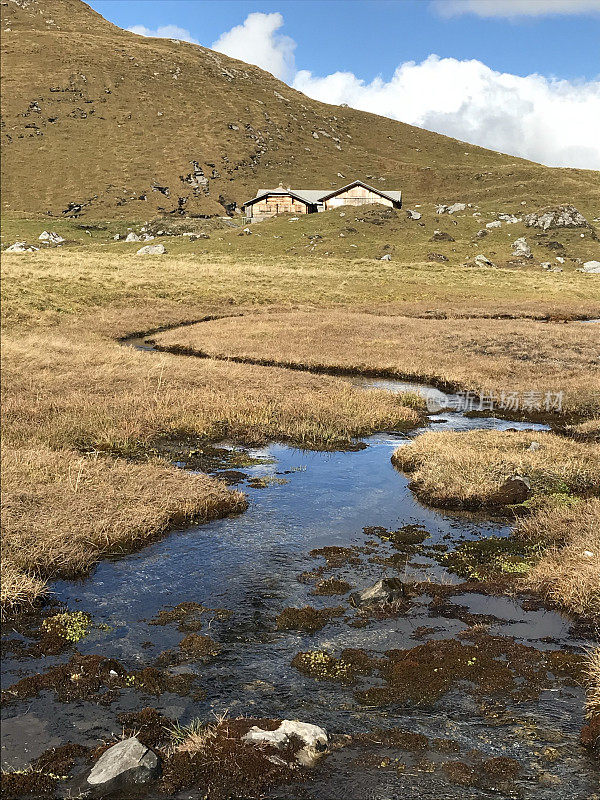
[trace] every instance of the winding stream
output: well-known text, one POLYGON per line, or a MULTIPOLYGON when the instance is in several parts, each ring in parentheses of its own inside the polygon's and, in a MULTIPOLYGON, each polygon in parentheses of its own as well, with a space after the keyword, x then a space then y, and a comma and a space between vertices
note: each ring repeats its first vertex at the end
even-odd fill
MULTIPOLYGON (((452 640, 479 620, 486 622, 489 635, 510 637, 537 650, 568 649, 579 653, 586 643, 578 638, 568 617, 513 598, 470 593, 453 596, 442 607, 425 591, 413 599, 407 611, 389 619, 370 619, 360 628, 346 596, 324 597, 311 594, 315 583, 298 577, 326 564, 309 551, 327 546, 356 548, 352 561, 321 574, 346 580, 355 589, 365 588, 385 575, 449 583, 461 582, 435 559, 437 545, 449 549, 466 540, 509 534, 504 522, 427 509, 409 491, 407 477, 394 470, 390 453, 410 437, 392 432, 365 438, 366 448, 350 452, 307 452, 278 444, 247 452, 258 462, 242 468, 248 477, 240 485, 251 503, 245 514, 178 531, 132 555, 100 563, 87 580, 54 583, 55 598, 71 610, 85 611, 110 630, 96 630, 77 644, 80 652, 114 657, 134 670, 153 663, 162 651, 176 649, 183 635, 175 625, 149 624, 162 610, 189 601, 233 612, 229 618, 212 620, 201 630, 223 646, 213 663, 185 663, 170 669, 198 674, 203 698, 166 693, 156 698, 131 689, 108 707, 85 702, 58 703, 48 691, 33 700, 12 703, 4 709, 2 766, 18 769, 50 747, 72 741, 91 745, 120 732, 117 713, 151 706, 183 722, 217 713, 299 719, 321 725, 334 734, 358 734, 382 728, 402 728, 426 736, 429 741, 451 740, 456 751, 450 756, 437 746, 418 752, 387 749, 375 741, 365 749, 352 744, 335 751, 318 765, 307 782, 278 789, 271 797, 334 800, 390 800, 397 797, 446 799, 499 797, 497 790, 451 782, 441 766, 449 759, 474 763, 505 755, 520 762, 523 770, 499 796, 576 800, 592 797, 598 777, 592 757, 577 742, 582 721, 583 690, 555 683, 550 675, 538 699, 520 702, 507 695, 484 701, 456 684, 430 707, 398 703, 377 707, 356 703, 352 687, 308 677, 290 665, 299 651, 325 650, 337 655, 343 648, 363 648, 370 652, 412 648, 429 640, 452 640), (429 535, 422 548, 411 554, 401 571, 382 562, 395 550, 363 529, 372 525, 394 530, 408 524, 422 525, 429 535), (287 606, 324 608, 343 605, 344 613, 313 634, 275 629, 275 619, 287 606)), ((444 412, 431 418, 436 430, 546 428, 491 418, 470 419, 458 413, 444 412)), ((4 665, 3 686, 68 659, 69 655, 25 660, 8 657, 4 665)), ((398 391, 430 388, 397 381, 352 378, 354 385, 398 391)), ((200 798, 202 793, 184 792, 181 797, 200 798)))

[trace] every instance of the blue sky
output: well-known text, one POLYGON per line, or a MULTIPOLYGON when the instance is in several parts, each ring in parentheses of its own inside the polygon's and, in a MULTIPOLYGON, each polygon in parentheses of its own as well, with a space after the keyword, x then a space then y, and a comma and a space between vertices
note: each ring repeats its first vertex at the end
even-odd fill
POLYGON ((466 141, 557 166, 600 167, 600 0, 265 0, 89 0, 92 7, 115 24, 143 35, 186 39, 260 66, 304 93, 325 102, 350 105, 444 133, 466 141))
POLYGON ((297 42, 295 54, 297 67, 323 75, 338 70, 349 70, 370 82, 378 74, 390 76, 400 61, 422 60, 432 53, 442 56, 481 60, 493 69, 523 75, 537 72, 547 76, 572 79, 596 77, 600 72, 600 14, 586 13, 566 15, 479 18, 472 14, 445 18, 438 13, 434 4, 424 0, 348 0, 288 0, 265 2, 250 2, 240 0, 91 0, 91 6, 111 21, 125 28, 140 24, 152 29, 171 23, 186 29, 203 45, 210 46, 222 33, 239 24, 252 12, 280 12, 285 18, 285 33, 297 42))

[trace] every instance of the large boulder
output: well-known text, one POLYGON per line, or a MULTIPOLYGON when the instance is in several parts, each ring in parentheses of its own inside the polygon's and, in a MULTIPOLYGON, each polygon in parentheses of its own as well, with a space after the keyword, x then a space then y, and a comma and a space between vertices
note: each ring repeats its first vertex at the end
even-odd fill
POLYGON ((297 763, 303 766, 312 766, 320 756, 326 752, 328 745, 328 736, 324 729, 315 725, 294 720, 283 720, 277 730, 267 731, 255 725, 242 737, 242 741, 258 745, 269 745, 281 750, 296 746, 301 741, 301 747, 294 751, 294 757, 297 763))
POLYGON ((166 250, 163 244, 159 243, 154 245, 146 245, 140 248, 137 252, 138 255, 148 255, 165 254, 166 250))
POLYGON ((125 240, 127 242, 139 242, 143 240, 143 237, 139 235, 134 232, 129 232, 126 237, 125 240))
POLYGON ((135 737, 131 737, 114 745, 104 752, 92 769, 87 778, 88 786, 96 796, 111 793, 118 790, 122 791, 132 786, 147 783, 158 775, 160 767, 158 756, 135 737))
POLYGON ((351 604, 356 607, 362 607, 394 603, 402 599, 406 596, 406 591, 403 582, 397 578, 383 578, 372 586, 359 592, 354 592, 350 597, 351 604))
POLYGON ((496 505, 513 505, 522 503, 531 497, 531 486, 528 479, 519 475, 515 475, 503 481, 504 482, 494 494, 491 501, 496 505))
POLYGON ((578 271, 585 273, 592 274, 596 274, 600 273, 600 261, 594 260, 590 260, 592 261, 585 262, 582 266, 578 271))
POLYGON ((535 227, 544 230, 555 228, 585 228, 590 227, 584 216, 572 205, 564 205, 560 206, 547 208, 540 211, 529 214, 525 216, 525 225, 528 227, 535 227))
POLYGON ((525 237, 521 237, 514 240, 512 247, 512 254, 517 257, 530 259, 532 257, 531 248, 527 243, 525 237))

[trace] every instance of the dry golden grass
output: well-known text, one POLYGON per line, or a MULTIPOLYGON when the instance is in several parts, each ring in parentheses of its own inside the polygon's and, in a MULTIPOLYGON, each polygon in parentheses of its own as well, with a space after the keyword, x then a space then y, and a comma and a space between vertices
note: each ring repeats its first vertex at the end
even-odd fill
POLYGON ((167 530, 196 521, 201 522, 244 510, 246 503, 242 494, 207 476, 190 474, 158 462, 133 463, 104 456, 84 455, 72 450, 55 451, 43 446, 14 448, 5 444, 2 454, 3 491, 2 502, 3 553, 2 562, 2 599, 5 607, 18 602, 35 599, 44 589, 44 580, 57 577, 73 577, 83 574, 104 554, 122 552, 137 547, 167 530))
MULTIPOLYGON (((3 253, 2 310, 4 324, 20 328, 40 324, 53 325, 73 314, 98 313, 119 307, 124 319, 146 305, 170 307, 174 315, 178 306, 188 310, 187 319, 198 318, 197 310, 213 304, 266 306, 272 304, 284 310, 302 305, 343 308, 422 316, 479 317, 505 315, 520 317, 571 317, 579 315, 600 316, 600 292, 595 277, 575 273, 553 274, 537 270, 490 270, 431 263, 408 256, 392 261, 301 256, 246 255, 238 249, 230 255, 204 253, 198 248, 191 252, 170 254, 174 244, 167 240, 168 255, 149 259, 118 249, 108 240, 84 251, 61 249, 28 254, 3 253)), ((41 222, 34 230, 43 230, 41 222)))
POLYGON ((142 452, 155 437, 191 435, 213 440, 228 437, 253 444, 279 438, 310 447, 347 446, 353 438, 379 429, 415 427, 421 416, 413 409, 402 405, 402 398, 383 391, 366 393, 342 380, 284 370, 141 352, 93 337, 74 339, 50 333, 17 337, 5 336, 3 351, 4 397, 2 407, 6 442, 20 448, 34 442, 52 447, 130 453, 142 452))
POLYGON ((546 392, 562 393, 562 412, 589 416, 600 412, 600 340, 596 325, 543 323, 527 320, 481 319, 476 320, 422 319, 328 310, 324 311, 256 314, 218 320, 163 333, 154 337, 161 346, 201 352, 220 358, 231 357, 286 365, 366 371, 413 379, 500 396, 502 392, 519 392, 522 402, 527 392, 538 392, 541 412, 546 392))
POLYGON ((572 495, 600 494, 600 445, 575 442, 548 432, 502 432, 486 430, 475 430, 467 432, 426 432, 405 446, 398 448, 392 456, 393 465, 411 474, 411 486, 420 498, 435 506, 473 508, 495 505, 494 497, 506 479, 519 474, 531 482, 532 498, 527 502, 533 506, 544 504, 553 505, 572 495), (535 450, 528 450, 533 441, 541 446, 535 450))
POLYGON ((514 535, 545 545, 550 545, 539 562, 532 569, 525 580, 525 585, 541 594, 550 601, 572 612, 593 616, 600 616, 600 499, 589 499, 568 506, 541 510, 529 517, 519 521, 514 530, 514 535))

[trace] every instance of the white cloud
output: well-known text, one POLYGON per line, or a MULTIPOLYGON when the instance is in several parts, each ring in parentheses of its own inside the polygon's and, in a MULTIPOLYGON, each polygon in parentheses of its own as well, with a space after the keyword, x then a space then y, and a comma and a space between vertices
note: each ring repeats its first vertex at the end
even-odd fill
POLYGON ((283 25, 283 16, 279 13, 266 13, 256 12, 248 15, 243 24, 236 26, 224 33, 210 47, 224 54, 258 66, 282 80, 289 80, 293 77, 295 69, 294 56, 295 43, 293 39, 277 32, 283 25))
POLYGON ((170 25, 160 26, 155 29, 150 29, 143 25, 136 25, 127 29, 131 32, 145 37, 162 38, 177 39, 190 42, 194 44, 200 44, 191 34, 188 30, 175 25, 170 25))
POLYGON ((480 17, 493 18, 513 18, 521 16, 528 16, 532 17, 552 15, 582 14, 593 12, 600 13, 600 0, 434 0, 433 4, 436 10, 441 16, 448 17, 466 14, 473 14, 480 17))
POLYGON ((600 80, 581 83, 549 79, 539 75, 519 76, 494 71, 478 60, 463 61, 431 55, 421 63, 405 62, 398 67, 389 82, 378 78, 367 84, 350 72, 338 72, 320 78, 305 70, 297 73, 293 82, 295 88, 316 99, 333 104, 346 103, 355 108, 389 117, 485 147, 537 161, 548 165, 600 169, 600 140, 597 123, 600 118, 600 80))

